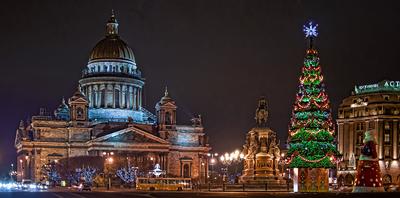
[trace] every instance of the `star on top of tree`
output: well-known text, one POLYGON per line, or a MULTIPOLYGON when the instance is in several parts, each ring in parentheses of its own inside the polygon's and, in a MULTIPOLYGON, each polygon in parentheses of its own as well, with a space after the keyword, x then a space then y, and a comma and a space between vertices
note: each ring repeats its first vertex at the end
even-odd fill
POLYGON ((318 24, 313 25, 313 23, 311 22, 309 22, 308 25, 304 25, 303 28, 304 34, 305 32, 306 37, 317 37, 318 33, 317 30, 318 24))

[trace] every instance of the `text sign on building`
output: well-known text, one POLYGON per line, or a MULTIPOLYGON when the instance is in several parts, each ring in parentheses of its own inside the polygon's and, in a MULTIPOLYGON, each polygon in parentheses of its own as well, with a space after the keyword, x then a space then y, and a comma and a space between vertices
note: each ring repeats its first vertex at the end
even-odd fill
POLYGON ((359 94, 375 92, 386 91, 400 91, 400 81, 390 81, 386 80, 375 84, 363 85, 355 86, 355 94, 359 94))

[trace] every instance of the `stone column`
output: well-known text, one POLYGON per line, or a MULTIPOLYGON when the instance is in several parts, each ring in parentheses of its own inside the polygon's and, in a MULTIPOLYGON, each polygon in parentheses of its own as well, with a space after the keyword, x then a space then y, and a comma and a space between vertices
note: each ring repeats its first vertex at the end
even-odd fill
POLYGON ((94 85, 94 90, 96 101, 96 103, 94 107, 97 108, 100 106, 99 99, 99 89, 98 85, 94 85))
POLYGON ((167 175, 169 172, 169 168, 168 159, 169 161, 168 153, 166 153, 165 156, 166 156, 165 159, 165 171, 167 175))
POLYGON ((93 101, 94 103, 93 98, 92 93, 93 95, 92 89, 92 85, 89 85, 87 89, 87 96, 89 100, 89 107, 93 107, 93 101))
POLYGON ((375 128, 376 128, 377 135, 378 149, 378 157, 379 159, 383 159, 384 158, 383 153, 384 148, 383 145, 383 121, 377 119, 375 124, 376 124, 375 128))
POLYGON ((343 135, 344 136, 343 139, 343 155, 347 156, 347 160, 350 153, 352 149, 350 147, 352 146, 350 140, 350 134, 353 133, 354 133, 354 122, 347 122, 349 123, 345 124, 345 131, 343 135))
POLYGON ((142 108, 142 88, 139 88, 138 99, 139 103, 138 106, 138 110, 141 106, 142 108))
POLYGON ((354 147, 355 149, 355 138, 354 138, 356 131, 356 127, 357 127, 355 122, 352 122, 350 129, 348 144, 349 142, 349 146, 348 155, 350 155, 350 154, 355 152, 354 147))
POLYGON ((129 86, 129 109, 132 109, 134 105, 134 90, 133 86, 129 86))
POLYGON ((338 139, 337 137, 338 143, 338 149, 341 154, 343 154, 344 151, 343 150, 344 139, 343 136, 344 130, 343 132, 344 128, 344 124, 342 123, 338 123, 338 139))
POLYGON ((101 89, 101 85, 102 84, 98 85, 98 98, 97 103, 98 103, 97 107, 100 108, 101 108, 102 93, 101 89))
POLYGON ((106 106, 109 107, 113 107, 114 99, 114 93, 113 86, 112 84, 108 84, 107 86, 108 94, 108 101, 106 106))
POLYGON ((116 85, 114 84, 112 84, 112 108, 116 108, 116 104, 115 95, 116 85))
POLYGON ((107 108, 108 107, 109 99, 109 92, 108 88, 109 88, 108 84, 105 83, 104 85, 105 87, 104 95, 105 93, 104 102, 104 108, 107 108))
POLYGON ((126 85, 121 85, 121 105, 122 103, 121 108, 126 108, 126 85))
POLYGON ((125 98, 126 108, 129 109, 130 103, 129 96, 130 98, 130 91, 129 93, 130 86, 126 85, 125 96, 125 98))
POLYGON ((399 130, 398 127, 398 120, 393 120, 393 124, 392 135, 393 138, 392 139, 393 154, 392 156, 393 160, 397 160, 398 158, 398 130, 399 130))
POLYGON ((140 102, 141 98, 140 96, 141 94, 141 90, 139 87, 137 90, 137 102, 136 107, 138 110, 140 106, 140 102))
POLYGON ((136 110, 137 104, 137 89, 138 91, 137 87, 134 87, 133 90, 133 109, 136 110))
POLYGON ((122 91, 122 86, 120 83, 119 88, 119 93, 118 91, 119 95, 118 97, 119 97, 118 103, 119 101, 119 108, 124 108, 122 100, 123 97, 121 96, 123 96, 122 91))

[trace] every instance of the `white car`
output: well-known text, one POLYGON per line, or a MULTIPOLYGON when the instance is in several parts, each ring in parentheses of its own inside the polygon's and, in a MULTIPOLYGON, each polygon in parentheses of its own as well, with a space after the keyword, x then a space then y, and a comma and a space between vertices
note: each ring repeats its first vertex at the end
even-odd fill
POLYGON ((22 189, 25 190, 29 189, 33 183, 32 182, 30 179, 22 179, 21 186, 22 189))

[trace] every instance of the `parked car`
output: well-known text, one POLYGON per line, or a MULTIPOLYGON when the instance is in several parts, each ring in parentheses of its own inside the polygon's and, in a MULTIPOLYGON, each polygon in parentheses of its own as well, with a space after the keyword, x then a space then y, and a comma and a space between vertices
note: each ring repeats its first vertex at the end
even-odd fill
POLYGON ((32 184, 33 185, 36 187, 35 183, 34 185, 33 182, 29 179, 22 179, 21 186, 22 189, 25 190, 32 188, 32 184))
POLYGON ((39 190, 47 190, 48 188, 48 186, 46 184, 42 183, 37 183, 36 185, 36 189, 39 190))
POLYGON ((91 186, 90 185, 85 183, 81 183, 78 188, 78 190, 83 191, 91 191, 91 186))

